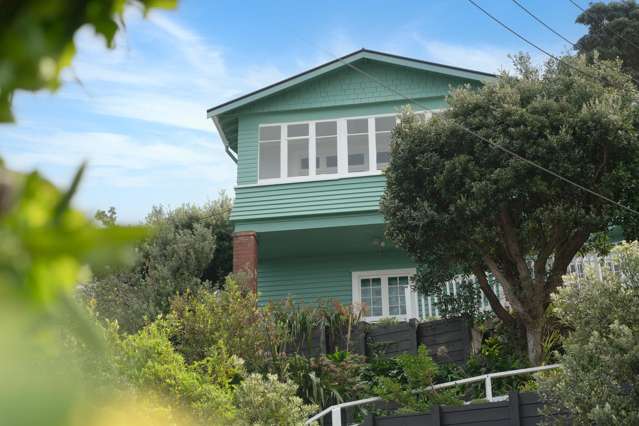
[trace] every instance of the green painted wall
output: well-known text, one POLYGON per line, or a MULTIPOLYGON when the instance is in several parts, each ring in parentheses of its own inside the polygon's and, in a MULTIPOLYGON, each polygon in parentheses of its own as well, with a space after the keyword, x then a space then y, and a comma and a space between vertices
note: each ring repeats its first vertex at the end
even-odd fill
POLYGON ((374 270, 415 267, 405 254, 397 250, 387 249, 382 252, 356 253, 345 255, 320 257, 316 256, 279 259, 269 259, 258 264, 258 290, 260 303, 264 303, 270 300, 282 300, 290 296, 297 302, 315 304, 319 300, 338 300, 344 304, 350 304, 352 300, 352 272, 374 270))
MULTIPOLYGON (((401 97, 350 67, 344 66, 284 91, 250 104, 236 112, 237 114, 294 110, 322 107, 329 107, 399 100, 406 101, 401 97)), ((393 87, 397 91, 410 98, 422 98, 446 95, 449 90, 449 85, 462 84, 469 81, 460 78, 397 65, 364 59, 356 62, 357 68, 393 87)))
POLYGON ((322 214, 354 212, 375 211, 379 210, 379 201, 385 187, 385 177, 381 175, 354 177, 332 180, 262 186, 242 187, 236 188, 234 208, 230 219, 237 221, 322 214))
MULTIPOLYGON (((258 137, 258 124, 277 123, 338 118, 399 112, 409 102, 348 67, 344 67, 328 73, 297 86, 239 109, 228 115, 239 118, 238 133, 238 185, 253 184, 257 182, 258 137)), ((446 107, 445 97, 449 92, 450 86, 461 85, 470 81, 462 79, 400 66, 366 60, 356 65, 360 68, 431 109, 446 107)))

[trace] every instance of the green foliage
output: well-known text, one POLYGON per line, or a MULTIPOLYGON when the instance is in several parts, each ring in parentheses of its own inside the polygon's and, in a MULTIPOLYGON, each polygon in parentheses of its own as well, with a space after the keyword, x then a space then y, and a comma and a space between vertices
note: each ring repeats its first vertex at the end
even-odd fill
MULTIPOLYGON (((480 323, 492 316, 492 313, 481 309, 481 290, 478 284, 472 280, 470 276, 465 276, 462 281, 457 284, 457 290, 455 294, 449 294, 446 287, 442 285, 430 286, 428 295, 435 298, 435 304, 438 310, 440 317, 444 319, 461 317, 466 319, 471 324, 480 323)), ((428 282, 428 278, 422 275, 427 272, 427 268, 419 267, 416 276, 416 282, 428 282)))
POLYGON ((69 207, 69 203, 79 184, 84 167, 80 168, 68 191, 60 192, 51 184, 36 173, 25 175, 13 174, 0 166, 0 198, 5 204, 0 214, 0 298, 13 301, 20 301, 34 305, 45 306, 56 301, 75 287, 80 282, 89 279, 91 270, 86 267, 91 264, 95 270, 108 261, 116 262, 123 261, 130 251, 125 250, 146 233, 141 227, 115 227, 108 229, 97 228, 80 212, 69 207))
POLYGON ((591 272, 583 279, 560 290, 554 301, 554 311, 561 321, 572 330, 564 342, 564 354, 560 356, 561 370, 541 375, 540 391, 549 403, 549 410, 566 409, 571 412, 574 424, 626 425, 639 423, 639 242, 621 245, 613 249, 613 256, 620 267, 620 274, 606 273, 602 281, 591 272))
POLYGON ((120 376, 140 392, 157 393, 177 409, 185 410, 194 413, 194 418, 203 424, 227 424, 234 419, 233 393, 230 384, 233 379, 243 371, 242 362, 238 357, 228 357, 222 345, 218 346, 216 351, 211 351, 208 357, 195 364, 187 364, 182 356, 173 347, 169 339, 169 332, 160 321, 147 326, 135 334, 121 337, 117 334, 111 336, 116 338, 113 344, 111 360, 120 376))
POLYGON ((362 380, 362 375, 365 364, 364 356, 353 354, 343 351, 339 351, 334 353, 313 358, 306 358, 296 355, 288 359, 288 377, 299 385, 299 395, 306 401, 315 404, 321 408, 325 408, 338 403, 358 399, 367 395, 368 388, 362 380))
MULTIPOLYGON (((156 206, 146 218, 146 224, 154 233, 137 247, 137 262, 130 268, 111 269, 88 284, 84 290, 85 299, 96 299, 96 309, 101 317, 118 321, 122 330, 130 332, 138 330, 146 323, 161 314, 169 312, 171 298, 188 290, 218 287, 232 268, 232 226, 229 220, 232 201, 223 193, 219 199, 202 207, 186 205, 171 211, 156 206)), ((116 216, 98 212, 99 218, 109 223, 116 216)))
POLYGON ((603 59, 614 60, 618 58, 623 59, 623 69, 639 80, 639 57, 636 51, 639 44, 639 7, 634 0, 624 0, 622 1, 614 1, 607 3, 599 2, 591 4, 588 9, 577 17, 576 22, 588 26, 588 33, 579 39, 576 44, 576 49, 581 53, 586 54, 591 57, 597 55, 603 59))
MULTIPOLYGON (((628 76, 620 71, 620 64, 597 60, 590 64, 582 57, 564 57, 561 62, 549 61, 542 70, 532 67, 528 58, 519 56, 515 61, 520 75, 501 74, 497 81, 478 88, 464 87, 453 90, 448 100, 450 108, 423 124, 409 113, 403 115, 401 124, 394 129, 391 162, 386 171, 387 185, 382 204, 388 238, 412 255, 421 266, 419 290, 428 294, 456 275, 490 271, 501 283, 514 313, 525 325, 529 339, 529 357, 534 364, 540 362, 542 330, 550 293, 562 283, 561 277, 575 254, 592 233, 607 231, 611 225, 622 225, 627 237, 636 234, 638 222, 636 216, 514 158, 461 129, 460 124, 497 144, 625 205, 639 207, 639 162, 637 90, 628 76), (575 67, 598 77, 587 78, 575 67), (528 264, 534 263, 534 275, 528 264)), ((505 310, 494 312, 501 320, 512 322, 514 317, 505 310)))
POLYGON ((117 221, 117 213, 115 207, 111 206, 107 211, 101 210, 96 211, 95 216, 94 214, 94 219, 104 226, 114 226, 117 221))
POLYGON ((295 426, 302 425, 310 415, 317 411, 317 406, 305 404, 296 394, 298 388, 293 381, 280 382, 276 375, 269 374, 265 377, 255 373, 247 377, 236 389, 235 396, 240 421, 239 424, 250 426, 263 426, 272 425, 295 426))
POLYGON ((116 32, 124 26, 123 17, 126 5, 131 4, 141 6, 145 12, 156 7, 172 8, 177 4, 175 0, 21 0, 4 2, 0 14, 0 122, 12 121, 11 102, 13 94, 18 89, 33 91, 44 89, 55 90, 60 86, 60 72, 66 67, 70 65, 76 50, 73 38, 76 31, 84 25, 88 25, 105 38, 107 46, 112 47, 116 32))
POLYGON ((377 377, 373 392, 385 400, 400 404, 399 413, 415 412, 427 412, 433 404, 457 405, 462 403, 454 397, 454 390, 434 391, 425 390, 427 387, 433 384, 438 372, 438 367, 429 355, 425 346, 420 345, 416 354, 403 354, 396 357, 395 361, 400 370, 399 375, 397 371, 392 372, 395 377, 383 376, 377 377))
POLYGON ((243 291, 233 279, 227 279, 225 289, 215 292, 203 289, 174 298, 171 311, 167 318, 171 331, 171 338, 177 350, 190 362, 201 360, 206 357, 211 348, 222 342, 229 353, 240 357, 245 360, 250 371, 260 370, 273 363, 272 358, 278 356, 282 343, 286 336, 277 326, 267 310, 261 309, 257 306, 257 295, 249 291, 243 291))

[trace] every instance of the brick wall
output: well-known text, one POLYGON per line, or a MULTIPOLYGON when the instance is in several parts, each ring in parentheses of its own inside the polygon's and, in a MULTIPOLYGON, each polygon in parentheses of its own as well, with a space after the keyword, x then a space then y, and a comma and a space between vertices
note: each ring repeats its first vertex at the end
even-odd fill
POLYGON ((233 272, 242 276, 245 281, 246 285, 254 291, 257 291, 257 268, 258 260, 257 237, 256 232, 238 232, 233 235, 233 272))

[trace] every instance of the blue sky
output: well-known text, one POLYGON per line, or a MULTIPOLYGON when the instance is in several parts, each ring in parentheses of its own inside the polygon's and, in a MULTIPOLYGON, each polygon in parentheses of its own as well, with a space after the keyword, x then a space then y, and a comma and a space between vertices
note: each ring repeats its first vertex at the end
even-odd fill
MULTIPOLYGON (((175 207, 185 203, 201 204, 215 198, 222 189, 232 195, 236 175, 234 164, 226 156, 212 122, 206 120, 205 109, 334 58, 329 54, 342 55, 363 47, 458 66, 492 72, 509 68, 508 54, 527 50, 538 62, 543 57, 496 24, 464 0, 378 1, 332 1, 312 2, 290 1, 207 1, 183 0, 176 11, 152 12, 145 20, 137 9, 127 11, 127 29, 118 36, 116 50, 105 49, 103 41, 85 27, 76 36, 78 52, 72 69, 65 73, 66 84, 56 93, 18 93, 15 98, 16 125, 0 125, 0 153, 9 167, 23 171, 37 169, 57 184, 66 185, 80 162, 87 159, 90 168, 74 203, 89 214, 115 205, 122 222, 140 222, 155 204, 175 207)), ((548 50, 558 54, 570 50, 568 45, 529 17, 509 0, 477 0, 482 6, 548 50)), ((586 28, 573 23, 579 11, 566 0, 519 0, 570 40, 578 40, 586 28)))

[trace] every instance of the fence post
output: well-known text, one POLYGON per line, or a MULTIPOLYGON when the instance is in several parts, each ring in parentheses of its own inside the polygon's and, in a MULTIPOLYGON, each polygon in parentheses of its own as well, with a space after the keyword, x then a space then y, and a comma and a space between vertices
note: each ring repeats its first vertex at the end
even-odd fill
POLYGON ((509 394, 509 409, 510 425, 515 426, 520 426, 520 408, 519 393, 516 391, 510 391, 509 394))
POLYGON ((334 426, 342 426, 341 409, 341 407, 337 406, 338 407, 334 407, 331 411, 331 425, 334 426))
POLYGON ((431 412, 432 418, 432 425, 435 426, 441 426, 441 410, 439 405, 433 405, 432 408, 431 412))
POLYGON ((493 396, 492 391, 492 387, 491 376, 487 375, 485 379, 485 387, 486 399, 490 402, 492 402, 493 396))

